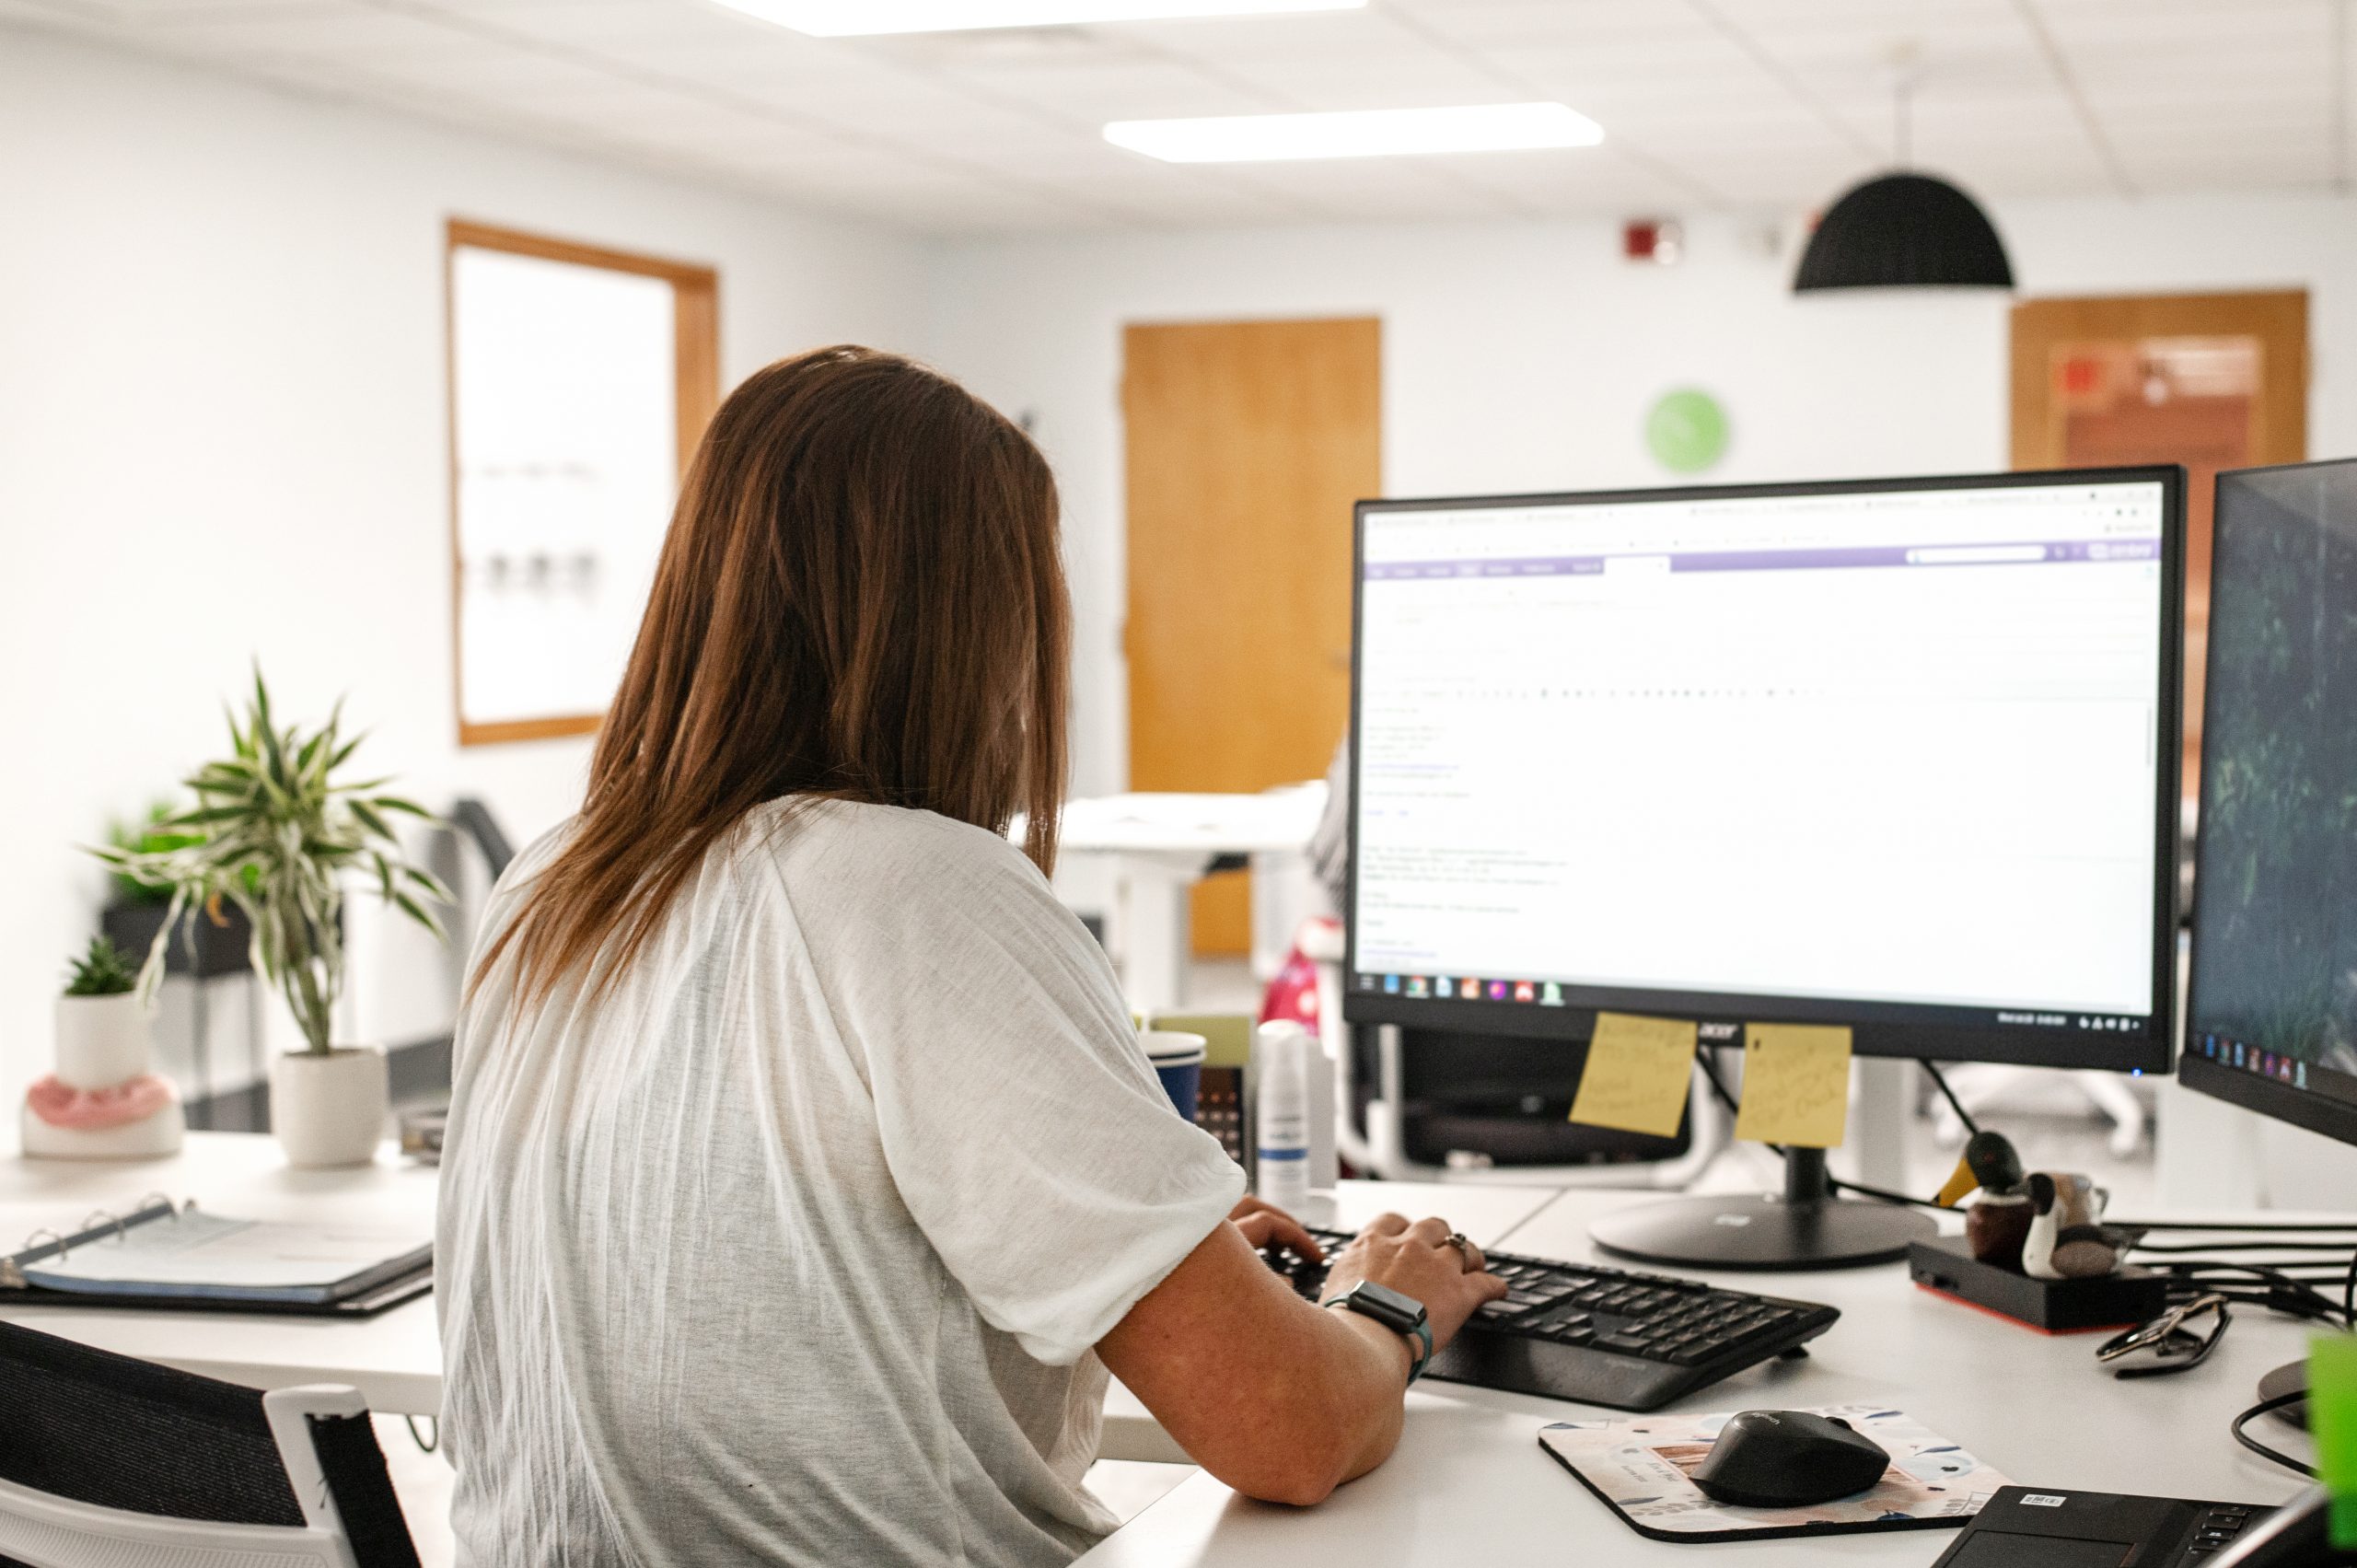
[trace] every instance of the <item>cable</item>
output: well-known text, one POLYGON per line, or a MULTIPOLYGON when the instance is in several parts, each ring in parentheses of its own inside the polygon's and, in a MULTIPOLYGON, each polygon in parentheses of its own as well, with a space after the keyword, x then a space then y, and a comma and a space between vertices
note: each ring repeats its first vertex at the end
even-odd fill
POLYGON ((432 1417, 423 1418, 433 1434, 430 1438, 421 1434, 419 1427, 420 1417, 407 1415, 404 1419, 413 1441, 424 1453, 432 1454, 437 1451, 439 1445, 439 1420, 432 1417))
POLYGON ((1949 1105, 1968 1134, 1977 1136, 1981 1130, 1953 1091, 1935 1063, 1924 1059, 1920 1064, 1949 1105))
POLYGON ((2244 1223, 2151 1221, 2115 1219, 2108 1222, 2122 1228, 2143 1232, 2165 1231, 2194 1233, 2243 1234, 2307 1234, 2328 1235, 2357 1231, 2357 1222, 2314 1224, 2297 1224, 2282 1222, 2258 1222, 2244 1223))
MULTIPOLYGON (((1739 1106, 1718 1074, 1713 1052, 1715 1047, 1705 1046, 1698 1050, 1695 1060, 1714 1095, 1730 1115, 1739 1115, 1739 1106)), ((1779 1155, 1783 1153, 1780 1146, 1771 1144, 1779 1155)))
MULTIPOLYGON (((2223 1240, 2192 1242, 2178 1244, 2153 1244, 2139 1240, 2134 1246, 2134 1250, 2160 1254, 2200 1253, 2210 1251, 2309 1251, 2348 1255, 2351 1253, 2351 1244, 2346 1240, 2335 1242, 2309 1242, 2255 1240, 2238 1242, 2223 1240)), ((2340 1270, 2336 1264, 2333 1277, 2339 1277, 2340 1270)))
POLYGON ((1958 1212, 1933 1200, 1916 1198, 1829 1176, 1829 1183, 1838 1192, 1848 1192, 1892 1204, 1922 1208, 1942 1213, 1958 1212))
POLYGON ((2267 1446, 2249 1436, 2245 1429, 2247 1423, 2261 1415, 2270 1413, 2292 1404, 2305 1401, 2307 1391, 2304 1388, 2267 1399, 2240 1412, 2230 1423, 2230 1434, 2238 1444, 2257 1455, 2305 1477, 2315 1479, 2317 1472, 2311 1467, 2267 1446))

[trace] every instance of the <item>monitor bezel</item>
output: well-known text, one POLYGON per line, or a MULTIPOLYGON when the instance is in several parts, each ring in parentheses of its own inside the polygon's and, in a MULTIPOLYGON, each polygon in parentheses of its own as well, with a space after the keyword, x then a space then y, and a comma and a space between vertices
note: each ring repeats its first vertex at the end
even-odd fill
MULTIPOLYGON (((1859 1003, 1848 1008, 1827 999, 1565 984, 1562 1007, 1480 1000, 1419 999, 1359 990, 1355 923, 1346 919, 1342 1006, 1345 1022, 1582 1042, 1592 1034, 1596 1011, 1612 1010, 1694 1018, 1720 1035, 1747 1021, 1847 1024, 1857 1054, 2165 1074, 2171 1066, 2175 1023, 2183 680, 2183 584, 2186 473, 2177 464, 2006 472, 1365 500, 1353 506, 1350 734, 1361 734, 1365 551, 1367 519, 1380 513, 1807 496, 1964 489, 2054 488, 2090 483, 2157 482, 2162 485, 2161 711, 2154 830, 2153 994, 2143 1030, 2109 1035, 2071 1028, 1956 1023, 1933 1017, 1939 1008, 1859 1003), (1911 1008, 1904 1022, 1864 1016, 1893 1007, 1911 1008)), ((1349 753, 1349 850, 1343 910, 1355 911, 1360 749, 1353 743, 1349 753)))
MULTIPOLYGON (((2196 820, 2195 864, 2185 1013, 2188 1039, 2178 1064, 2179 1080, 2189 1089, 2342 1143, 2357 1144, 2357 1107, 2310 1089, 2305 1090, 2212 1061, 2193 1047, 2194 1020, 2200 1018, 2198 958, 2204 890, 2213 879, 2201 875, 2200 823, 2206 819, 2216 772, 2204 765, 2196 820)), ((2221 471, 2214 480, 2212 563, 2217 560, 2215 531, 2223 518, 2223 499, 2227 481, 2298 470, 2357 467, 2357 458, 2309 463, 2279 464, 2221 471)), ((2207 679, 2215 655, 2215 640, 2204 640, 2203 730, 2205 752, 2214 716, 2217 686, 2207 679)))

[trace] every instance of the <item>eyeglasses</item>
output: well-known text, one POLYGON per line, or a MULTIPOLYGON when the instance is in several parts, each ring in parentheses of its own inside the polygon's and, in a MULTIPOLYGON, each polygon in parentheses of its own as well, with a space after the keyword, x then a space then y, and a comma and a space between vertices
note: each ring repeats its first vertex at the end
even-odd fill
POLYGON ((2232 1319, 2226 1296, 2209 1293, 2186 1303, 2144 1324, 2119 1333, 2096 1350, 2096 1359, 2121 1378, 2156 1376, 2186 1371, 2204 1361, 2217 1345, 2232 1319), (2150 1358, 2129 1365, 2115 1365, 2139 1354, 2150 1358))

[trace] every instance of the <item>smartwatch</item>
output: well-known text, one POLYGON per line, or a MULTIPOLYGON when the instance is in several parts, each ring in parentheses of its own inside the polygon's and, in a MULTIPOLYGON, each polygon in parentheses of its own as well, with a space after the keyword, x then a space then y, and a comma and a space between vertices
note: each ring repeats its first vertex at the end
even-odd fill
POLYGON ((1380 1284, 1362 1281, 1344 1294, 1320 1303, 1322 1307, 1341 1308, 1362 1315, 1413 1341, 1411 1366, 1408 1380, 1411 1385, 1422 1376, 1434 1351, 1425 1307, 1415 1299, 1380 1284))

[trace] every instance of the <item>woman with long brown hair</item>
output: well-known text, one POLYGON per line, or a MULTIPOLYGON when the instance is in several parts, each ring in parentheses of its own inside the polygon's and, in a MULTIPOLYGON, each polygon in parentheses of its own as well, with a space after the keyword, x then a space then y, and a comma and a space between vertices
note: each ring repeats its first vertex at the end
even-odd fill
POLYGON ((493 894, 459 1028, 436 1251, 456 1527, 468 1563, 1062 1563, 1111 1527, 1085 1488, 1110 1367, 1214 1474, 1258 1497, 1310 1504, 1390 1452, 1422 1341, 1365 1314, 1376 1300, 1421 1304, 1436 1343, 1504 1288, 1443 1222, 1385 1216, 1337 1260, 1329 1295, 1371 1287, 1341 1312, 1296 1300, 1253 1248, 1312 1243, 1290 1218, 1240 1199, 1241 1175, 1213 1140, 1174 1115, 1139 1047, 1105 958, 1048 889, 1063 782, 1068 623, 1051 474, 1026 436, 951 381, 900 357, 842 346, 771 365, 717 412, 686 478, 635 646, 595 752, 583 811, 522 855, 493 894))

